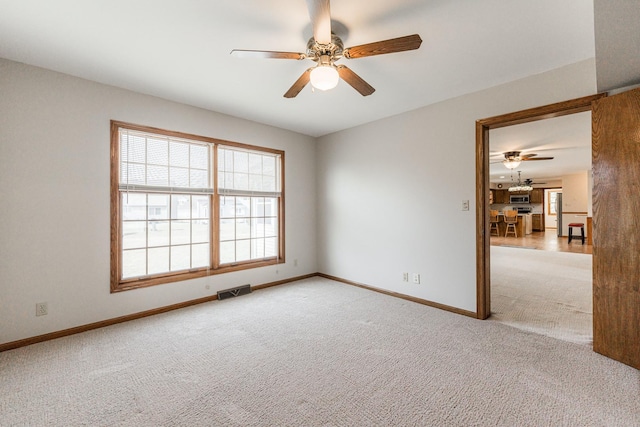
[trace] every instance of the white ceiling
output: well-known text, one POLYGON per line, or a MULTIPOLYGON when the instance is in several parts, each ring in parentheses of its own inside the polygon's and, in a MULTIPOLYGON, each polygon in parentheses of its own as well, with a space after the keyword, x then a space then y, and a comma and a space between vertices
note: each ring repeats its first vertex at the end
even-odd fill
POLYGON ((490 155, 490 182, 494 183, 505 182, 518 181, 517 171, 521 171, 522 180, 530 178, 536 182, 555 181, 559 180, 565 175, 569 175, 591 170, 592 158, 591 111, 496 129, 490 131, 489 139, 490 155), (509 151, 520 151, 524 154, 536 153, 540 157, 554 157, 552 160, 522 162, 512 173, 499 161, 504 159, 503 153, 509 151))
POLYGON ((303 52, 311 32, 306 4, 303 0, 174 1, 138 0, 0 0, 0 57, 45 68, 314 136, 319 136, 590 58, 595 56, 593 2, 582 0, 394 0, 333 0, 330 7, 335 29, 347 47, 417 33, 423 38, 420 50, 358 59, 341 61, 377 89, 373 95, 364 98, 342 81, 335 90, 323 93, 306 88, 293 100, 282 96, 312 61, 239 59, 228 54, 234 48, 303 52))

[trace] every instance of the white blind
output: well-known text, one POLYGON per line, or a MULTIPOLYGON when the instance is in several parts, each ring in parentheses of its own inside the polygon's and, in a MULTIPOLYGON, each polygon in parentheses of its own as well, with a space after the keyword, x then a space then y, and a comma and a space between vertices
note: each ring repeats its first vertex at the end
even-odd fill
POLYGON ((125 129, 119 129, 120 155, 120 171, 119 186, 121 190, 156 192, 208 193, 213 193, 211 168, 212 164, 212 150, 210 144, 125 129))
POLYGON ((277 154, 240 149, 235 147, 218 146, 218 192, 223 195, 252 196, 277 197, 281 196, 281 156, 277 154))

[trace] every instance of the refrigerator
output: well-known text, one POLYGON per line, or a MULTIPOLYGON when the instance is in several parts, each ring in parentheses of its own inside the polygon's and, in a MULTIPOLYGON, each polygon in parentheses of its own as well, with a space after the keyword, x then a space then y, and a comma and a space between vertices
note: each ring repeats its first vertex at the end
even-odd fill
POLYGON ((562 193, 557 193, 556 196, 555 204, 557 223, 557 235, 558 237, 562 237, 563 233, 562 220, 562 193))

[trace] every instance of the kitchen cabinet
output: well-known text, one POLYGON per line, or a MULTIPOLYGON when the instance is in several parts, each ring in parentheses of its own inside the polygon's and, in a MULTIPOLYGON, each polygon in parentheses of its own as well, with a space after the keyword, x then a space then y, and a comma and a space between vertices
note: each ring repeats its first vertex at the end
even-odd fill
POLYGON ((500 189, 501 190, 493 190, 495 191, 494 198, 494 203, 497 204, 509 204, 509 191, 500 189))
POLYGON ((532 214, 532 227, 533 231, 545 231, 545 222, 544 215, 542 214, 532 214))
POLYGON ((531 191, 530 196, 530 203, 541 204, 543 203, 544 197, 544 189, 540 188, 536 188, 531 191))

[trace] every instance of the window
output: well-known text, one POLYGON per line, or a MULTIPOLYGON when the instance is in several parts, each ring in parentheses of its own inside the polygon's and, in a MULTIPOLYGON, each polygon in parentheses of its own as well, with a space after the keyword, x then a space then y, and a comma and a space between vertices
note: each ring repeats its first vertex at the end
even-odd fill
POLYGON ((548 194, 549 195, 547 205, 547 215, 551 216, 555 216, 557 215, 556 208, 557 197, 558 193, 562 193, 558 191, 549 191, 548 194))
POLYGON ((256 259, 275 257, 278 251, 278 202, 280 183, 279 160, 274 154, 247 151, 228 147, 218 147, 218 188, 220 212, 219 232, 220 263, 225 264, 256 259))
POLYGON ((118 291, 283 262, 283 201, 282 186, 283 152, 279 151, 122 123, 113 121, 112 126, 112 165, 111 290, 118 291))

